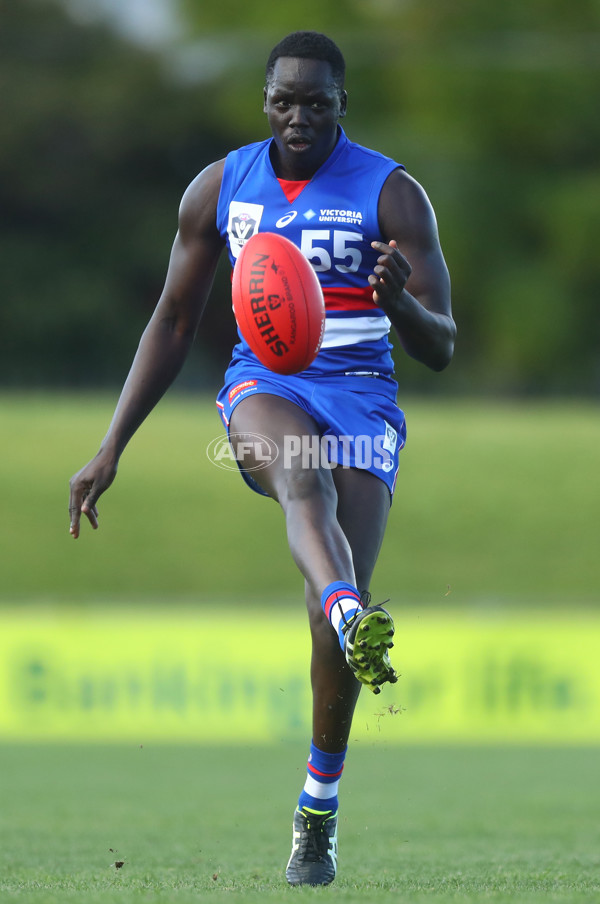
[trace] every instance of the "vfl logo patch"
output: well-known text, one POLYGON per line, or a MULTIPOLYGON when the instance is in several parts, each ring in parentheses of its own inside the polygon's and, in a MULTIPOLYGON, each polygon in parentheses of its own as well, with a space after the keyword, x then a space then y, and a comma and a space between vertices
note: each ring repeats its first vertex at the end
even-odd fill
POLYGON ((241 243, 245 242, 254 232, 256 228, 256 221, 246 213, 243 213, 232 220, 232 229, 238 241, 241 243))
POLYGON ((243 246, 258 230, 264 209, 263 205, 247 202, 231 201, 229 208, 228 234, 230 247, 233 257, 237 259, 243 246))

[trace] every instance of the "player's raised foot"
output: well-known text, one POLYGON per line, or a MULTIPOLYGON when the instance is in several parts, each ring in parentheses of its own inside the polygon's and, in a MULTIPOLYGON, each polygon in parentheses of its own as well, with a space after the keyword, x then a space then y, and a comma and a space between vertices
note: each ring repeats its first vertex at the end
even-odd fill
POLYGON ((345 627, 344 650, 346 661, 358 680, 376 694, 380 693, 381 685, 387 682, 394 683, 398 680, 396 673, 391 664, 388 651, 393 645, 394 625, 390 613, 380 605, 368 606, 354 616, 345 627))
POLYGON ((337 812, 315 813, 306 808, 298 809, 294 812, 292 852, 286 870, 286 878, 290 885, 308 885, 317 886, 330 884, 336 876, 337 856, 337 812))

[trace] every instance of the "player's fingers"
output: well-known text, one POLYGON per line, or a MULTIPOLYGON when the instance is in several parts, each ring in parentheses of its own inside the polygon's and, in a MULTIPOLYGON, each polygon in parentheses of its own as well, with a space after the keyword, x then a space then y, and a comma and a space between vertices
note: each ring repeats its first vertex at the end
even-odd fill
POLYGON ((411 267, 409 262, 399 250, 396 240, 392 239, 389 244, 377 241, 373 241, 371 245, 374 249, 380 252, 380 256, 376 262, 380 265, 396 265, 403 271, 411 272, 411 267))
POLYGON ((381 250, 389 253, 390 249, 398 249, 398 242, 394 239, 390 239, 389 243, 378 240, 371 241, 371 247, 377 250, 381 250))
POLYGON ((401 262, 396 259, 392 253, 386 253, 378 257, 374 267, 373 268, 373 272, 379 276, 390 275, 401 275, 403 271, 402 270, 401 262))
POLYGON ((112 459, 103 461, 100 452, 91 462, 71 478, 70 485, 70 500, 69 509, 71 517, 71 533, 76 539, 79 535, 81 515, 84 514, 93 529, 98 529, 98 519, 97 500, 113 482, 117 472, 117 465, 112 459))
POLYGON ((81 512, 86 515, 90 524, 94 530, 98 528, 98 512, 97 508, 95 504, 90 504, 89 497, 82 503, 81 512))
POLYGON ((93 528, 97 528, 97 517, 96 500, 99 494, 93 490, 93 481, 83 479, 76 475, 71 479, 70 486, 69 513, 70 515, 70 533, 76 539, 80 533, 80 527, 81 513, 85 514, 93 528))
POLYGON ((412 268, 408 260, 400 251, 397 243, 395 239, 391 239, 389 245, 392 251, 391 256, 394 262, 399 265, 400 269, 404 274, 408 273, 410 275, 412 268))
POLYGON ((373 273, 369 277, 370 284, 374 287, 383 285, 391 291, 395 291, 403 288, 407 278, 405 273, 399 265, 389 257, 382 257, 378 262, 373 269, 373 273))
POLYGON ((404 260, 403 256, 399 250, 396 240, 391 239, 389 243, 377 241, 373 241, 370 246, 381 254, 380 259, 393 258, 404 260))
POLYGON ((379 304, 381 297, 377 289, 385 286, 375 274, 371 274, 368 278, 368 282, 373 290, 372 297, 375 304, 379 304))
POLYGON ((98 477, 94 477, 90 482, 83 495, 81 506, 81 512, 86 515, 92 527, 96 528, 98 525, 98 520, 97 501, 104 489, 104 487, 98 477))
POLYGON ((79 536, 80 530, 80 511, 79 507, 73 507, 69 506, 70 524, 70 533, 76 540, 79 536))
POLYGON ((93 529, 97 529, 99 516, 96 505, 90 504, 87 498, 80 504, 69 505, 70 523, 70 533, 76 540, 80 534, 80 530, 81 514, 85 515, 93 529))
POLYGON ((79 485, 77 478, 73 477, 70 482, 69 512, 70 520, 70 533, 75 539, 79 536, 80 530, 80 524, 81 508, 84 495, 84 490, 79 485))
POLYGON ((383 254, 388 254, 392 251, 394 246, 385 242, 376 240, 371 242, 371 246, 374 250, 378 251, 383 254))

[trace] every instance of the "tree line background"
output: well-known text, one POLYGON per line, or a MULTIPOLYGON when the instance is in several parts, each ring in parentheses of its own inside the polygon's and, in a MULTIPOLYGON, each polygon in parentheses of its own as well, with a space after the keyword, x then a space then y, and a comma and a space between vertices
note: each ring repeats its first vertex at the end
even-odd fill
MULTIPOLYGON (((397 355, 398 378, 403 387, 424 392, 596 394, 600 386, 599 342, 600 238, 600 2, 587 0, 566 6, 561 0, 507 0, 501 5, 468 0, 338 0, 333 4, 305 0, 301 7, 258 0, 253 3, 207 4, 193 0, 171 0, 180 25, 179 35, 147 47, 125 39, 98 16, 81 15, 95 0, 0 0, 0 255, 0 384, 6 388, 120 385, 163 284, 181 193, 199 170, 232 148, 268 136, 262 106, 264 64, 271 47, 287 32, 304 27, 327 32, 340 44, 348 63, 349 112, 344 125, 351 138, 395 157, 424 185, 436 209, 442 242, 452 277, 459 338, 455 360, 442 379, 397 355)), ((219 384, 235 336, 227 268, 223 259, 201 331, 179 385, 212 390, 219 384)))

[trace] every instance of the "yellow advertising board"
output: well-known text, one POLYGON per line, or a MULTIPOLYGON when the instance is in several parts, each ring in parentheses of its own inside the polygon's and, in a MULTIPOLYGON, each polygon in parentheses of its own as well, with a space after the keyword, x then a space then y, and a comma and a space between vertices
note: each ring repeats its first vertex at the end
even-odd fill
MULTIPOLYGON (((226 743, 265 742, 310 736, 309 640, 306 616, 302 612, 252 611, 219 607, 194 610, 190 608, 65 610, 49 609, 0 610, 0 741, 94 741, 226 743)), ((600 617, 592 613, 487 615, 455 610, 395 612, 397 633, 393 660, 402 677, 376 697, 365 690, 359 702, 352 734, 353 739, 373 738, 374 733, 398 743, 509 743, 600 744, 600 617)))

